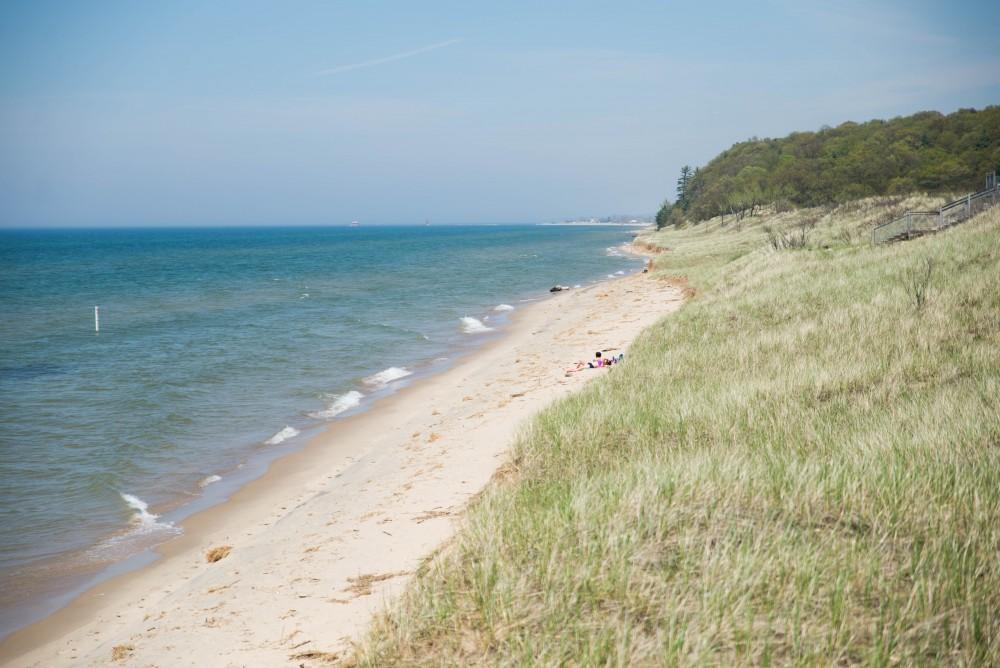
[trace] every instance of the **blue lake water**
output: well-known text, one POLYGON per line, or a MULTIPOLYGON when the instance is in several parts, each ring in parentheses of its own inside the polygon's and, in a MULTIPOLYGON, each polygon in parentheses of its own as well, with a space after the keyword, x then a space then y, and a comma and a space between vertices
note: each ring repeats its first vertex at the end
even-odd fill
POLYGON ((494 308, 544 296, 552 284, 584 284, 639 267, 641 262, 613 250, 631 238, 621 227, 458 226, 448 227, 272 228, 169 230, 0 231, 0 610, 5 615, 0 634, 23 617, 17 611, 59 588, 60 577, 77 575, 126 557, 176 532, 168 513, 189 505, 228 479, 238 479, 241 465, 294 446, 323 423, 356 410, 422 372, 428 373, 501 329, 507 313, 494 308), (100 334, 94 332, 94 305, 100 305, 100 334))

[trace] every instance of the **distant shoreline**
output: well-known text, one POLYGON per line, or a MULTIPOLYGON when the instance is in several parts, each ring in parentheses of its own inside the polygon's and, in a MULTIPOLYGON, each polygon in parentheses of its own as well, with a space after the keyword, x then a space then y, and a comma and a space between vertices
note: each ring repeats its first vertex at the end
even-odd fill
POLYGON ((622 223, 600 222, 584 222, 568 222, 546 223, 537 223, 537 225, 542 226, 595 227, 622 227, 645 228, 652 228, 654 223, 622 223))

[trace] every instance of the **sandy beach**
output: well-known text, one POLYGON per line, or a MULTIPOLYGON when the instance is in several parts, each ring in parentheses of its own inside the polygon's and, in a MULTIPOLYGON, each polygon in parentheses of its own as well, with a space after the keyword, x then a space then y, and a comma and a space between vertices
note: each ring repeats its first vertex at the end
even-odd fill
POLYGON ((226 503, 197 514, 183 523, 183 535, 159 548, 161 558, 152 565, 101 584, 55 614, 10 636, 0 647, 0 661, 9 666, 310 666, 343 653, 365 629, 372 615, 405 586, 417 566, 452 534, 466 505, 500 467, 517 432, 532 414, 580 385, 615 370, 588 370, 569 376, 563 372, 576 361, 590 358, 597 349, 624 353, 638 332, 682 304, 682 289, 648 274, 639 274, 563 293, 516 310, 504 336, 466 357, 445 372, 420 381, 377 403, 370 411, 337 421, 297 452, 274 463, 265 475, 243 488, 226 503), (205 554, 220 547, 224 557, 209 563, 205 554))

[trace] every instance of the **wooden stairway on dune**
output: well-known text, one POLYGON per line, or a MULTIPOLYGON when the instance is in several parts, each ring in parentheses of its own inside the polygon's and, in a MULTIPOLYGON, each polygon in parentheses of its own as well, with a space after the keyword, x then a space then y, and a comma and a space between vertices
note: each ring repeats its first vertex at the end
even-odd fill
POLYGON ((969 219, 980 212, 1000 203, 1000 186, 995 172, 987 176, 985 189, 948 203, 935 211, 912 211, 893 221, 876 226, 872 232, 872 244, 888 243, 906 240, 937 232, 969 219))

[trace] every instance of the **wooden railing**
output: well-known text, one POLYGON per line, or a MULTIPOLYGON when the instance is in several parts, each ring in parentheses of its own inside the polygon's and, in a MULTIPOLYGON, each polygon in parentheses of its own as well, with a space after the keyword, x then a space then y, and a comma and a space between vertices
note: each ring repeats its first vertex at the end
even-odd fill
POLYGON ((944 205, 938 211, 918 211, 908 212, 898 219, 877 226, 873 229, 872 243, 877 244, 903 240, 944 229, 970 218, 984 210, 1000 203, 1000 186, 997 182, 996 175, 991 175, 987 179, 987 189, 964 197, 944 205))

